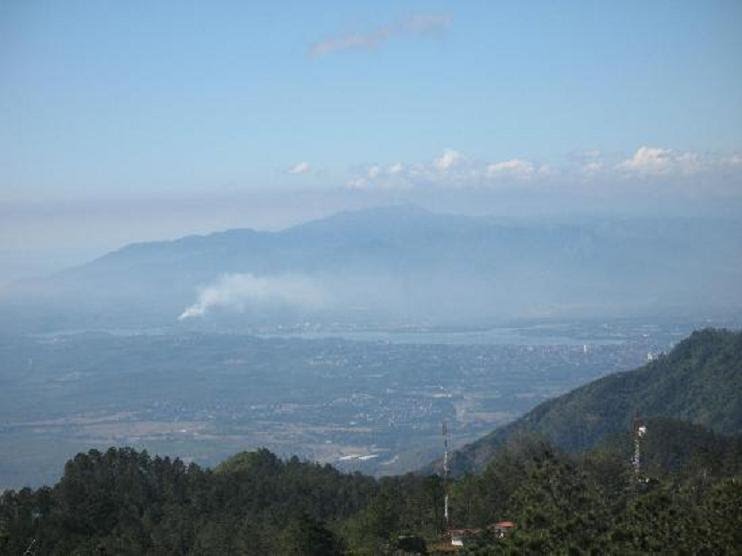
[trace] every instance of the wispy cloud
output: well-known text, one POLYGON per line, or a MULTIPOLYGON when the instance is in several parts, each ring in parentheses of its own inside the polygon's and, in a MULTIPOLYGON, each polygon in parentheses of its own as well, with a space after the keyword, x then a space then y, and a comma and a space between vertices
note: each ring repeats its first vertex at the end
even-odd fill
POLYGON ((258 277, 251 274, 226 274, 210 285, 201 290, 195 303, 184 310, 178 319, 183 320, 203 316, 212 310, 219 309, 242 312, 248 309, 263 306, 319 307, 325 303, 327 297, 325 291, 311 279, 301 276, 280 276, 258 277))
POLYGON ((317 58, 334 53, 349 50, 364 50, 376 48, 394 38, 406 36, 421 36, 442 33, 450 26, 452 19, 451 15, 429 14, 417 14, 395 23, 385 25, 364 33, 355 32, 324 39, 316 42, 309 47, 308 55, 313 58, 317 58))
POLYGON ((308 162, 304 161, 295 164, 288 169, 288 173, 295 175, 304 174, 309 172, 311 168, 308 162))

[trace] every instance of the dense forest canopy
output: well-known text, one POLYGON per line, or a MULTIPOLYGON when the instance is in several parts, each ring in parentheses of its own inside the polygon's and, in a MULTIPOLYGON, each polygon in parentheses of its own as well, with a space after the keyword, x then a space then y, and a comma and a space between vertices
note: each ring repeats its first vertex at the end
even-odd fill
POLYGON ((630 434, 579 458, 569 456, 530 436, 514 439, 504 446, 481 474, 465 476, 446 485, 439 476, 408 475, 377 480, 360 474, 343 474, 330 467, 291 459, 284 462, 266 450, 239 454, 213 470, 124 448, 78 455, 66 465, 63 478, 53 487, 5 492, 0 501, 0 549, 3 554, 21 554, 31 545, 38 554, 391 554, 405 546, 426 547, 431 552, 446 539, 442 500, 447 487, 451 497, 451 527, 474 530, 463 549, 477 553, 508 551, 549 552, 558 551, 631 553, 663 550, 670 547, 693 552, 730 553, 742 543, 742 443, 695 427, 689 439, 687 425, 672 421, 651 421, 646 443, 646 472, 638 482, 629 464, 630 434), (505 518, 516 523, 515 531, 500 540, 487 527, 505 518))

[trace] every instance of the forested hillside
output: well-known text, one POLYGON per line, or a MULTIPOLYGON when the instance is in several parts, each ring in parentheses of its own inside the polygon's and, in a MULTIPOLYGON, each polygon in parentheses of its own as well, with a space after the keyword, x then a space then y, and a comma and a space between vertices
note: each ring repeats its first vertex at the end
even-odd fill
POLYGON ((735 435, 742 431, 742 332, 707 329, 696 332, 681 342, 669 353, 636 370, 610 375, 541 404, 516 421, 459 450, 453 456, 453 470, 458 473, 482 469, 508 438, 521 433, 533 433, 544 437, 560 449, 574 453, 593 447, 610 436, 630 429, 632 421, 637 415, 646 418, 658 416, 672 418, 705 426, 718 433, 735 435))
POLYGON ((127 449, 80 454, 66 465, 63 478, 54 487, 5 492, 0 500, 0 554, 22 554, 31 546, 33 554, 369 554, 432 553, 449 543, 443 517, 443 496, 447 487, 451 497, 451 528, 470 528, 463 553, 599 551, 619 554, 671 550, 720 554, 734 552, 742 542, 742 443, 693 426, 690 438, 686 424, 649 421, 645 447, 646 470, 638 481, 630 468, 631 437, 627 434, 580 458, 569 456, 529 436, 510 439, 482 473, 453 481, 447 486, 440 477, 408 475, 378 480, 358 474, 341 474, 334 469, 293 459, 283 462, 266 450, 239 454, 212 470, 127 449), (487 526, 504 519, 515 521, 515 531, 500 540, 487 526))
POLYGON ((33 542, 39 554, 335 554, 344 552, 348 542, 358 544, 380 542, 399 529, 414 530, 433 535, 440 528, 441 480, 436 477, 409 476, 378 481, 359 474, 341 474, 333 468, 292 459, 284 462, 266 450, 235 455, 212 471, 166 458, 154 458, 131 449, 111 449, 105 453, 94 451, 77 456, 66 465, 63 478, 52 488, 5 492, 0 502, 0 545, 3 554, 21 554, 33 542))

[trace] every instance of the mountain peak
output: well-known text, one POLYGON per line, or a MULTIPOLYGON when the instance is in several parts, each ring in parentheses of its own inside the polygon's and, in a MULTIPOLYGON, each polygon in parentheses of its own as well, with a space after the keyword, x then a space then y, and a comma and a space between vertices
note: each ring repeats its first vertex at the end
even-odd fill
POLYGON ((321 222, 333 222, 331 223, 354 221, 366 221, 370 220, 381 221, 389 219, 400 219, 430 217, 434 217, 438 215, 411 203, 387 205, 370 207, 352 210, 345 210, 335 213, 323 218, 298 225, 297 227, 314 224, 321 222))
MULTIPOLYGON (((339 212, 320 219, 297 225, 285 231, 291 235, 340 234, 352 234, 357 233, 365 236, 390 233, 390 232, 401 233, 408 230, 433 225, 447 218, 446 215, 433 213, 413 204, 399 204, 393 205, 373 207, 356 210, 348 210, 339 212)), ((462 219, 468 218, 461 215, 462 219)))

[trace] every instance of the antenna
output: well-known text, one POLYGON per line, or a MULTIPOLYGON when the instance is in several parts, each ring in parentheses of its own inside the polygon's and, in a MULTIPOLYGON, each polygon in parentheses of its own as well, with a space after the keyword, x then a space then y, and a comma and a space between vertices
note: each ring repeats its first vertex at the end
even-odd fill
POLYGON ((641 482, 641 478, 640 474, 641 470, 641 439, 646 434, 647 429, 640 417, 636 416, 634 419, 633 427, 634 435, 634 454, 632 458, 632 464, 637 483, 641 482))
POLYGON ((34 547, 35 546, 37 541, 34 537, 31 542, 25 551, 24 550, 23 556, 31 556, 35 555, 36 551, 34 547))
POLYGON ((449 437, 447 424, 445 420, 442 423, 442 433, 444 448, 443 468, 444 490, 444 517, 446 524, 446 529, 450 529, 449 508, 448 479, 449 473, 449 437))

